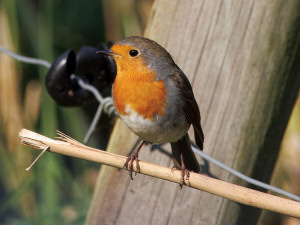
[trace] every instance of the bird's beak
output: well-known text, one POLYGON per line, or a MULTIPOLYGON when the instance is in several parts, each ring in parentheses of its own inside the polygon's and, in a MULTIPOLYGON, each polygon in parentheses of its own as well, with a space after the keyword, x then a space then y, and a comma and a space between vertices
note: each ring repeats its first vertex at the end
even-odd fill
POLYGON ((110 50, 106 51, 108 50, 104 51, 106 50, 99 50, 101 51, 97 51, 96 54, 99 54, 108 56, 114 58, 121 56, 119 55, 114 53, 110 50))

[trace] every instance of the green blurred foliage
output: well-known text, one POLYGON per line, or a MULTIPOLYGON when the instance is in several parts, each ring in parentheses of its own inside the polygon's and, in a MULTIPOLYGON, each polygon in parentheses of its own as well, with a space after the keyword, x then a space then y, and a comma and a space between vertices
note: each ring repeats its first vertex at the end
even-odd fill
MULTIPOLYGON (((28 147, 21 146, 18 142, 17 132, 20 128, 25 127, 50 137, 55 137, 56 129, 64 132, 77 140, 82 141, 89 124, 96 110, 97 102, 82 108, 67 108, 59 107, 47 94, 44 84, 47 69, 38 66, 16 63, 13 68, 8 68, 7 74, 0 74, 0 77, 11 76, 13 80, 6 84, 4 79, 0 79, 0 86, 9 86, 6 95, 13 96, 14 101, 0 102, 2 109, 7 106, 10 113, 6 114, 0 111, 0 224, 83 224, 90 203, 97 174, 100 166, 97 164, 56 154, 46 153, 29 172, 24 172, 26 168, 39 153, 28 147), (32 108, 37 108, 35 112, 35 117, 29 119, 27 112, 32 108), (8 121, 14 121, 13 115, 18 118, 16 125, 8 121), (37 100, 33 100, 32 96, 37 96, 37 100), (14 135, 9 135, 11 128, 14 135)), ((0 0, 0 14, 5 16, 8 22, 8 32, 0 34, 12 38, 12 49, 23 55, 45 59, 51 62, 58 56, 68 49, 79 50, 82 45, 97 46, 108 39, 114 41, 128 35, 141 35, 146 23, 152 2, 152 0, 101 1, 97 0, 82 1, 78 0, 53 0, 49 1, 35 0, 0 0), (104 12, 104 8, 112 11, 104 12)), ((98 127, 98 131, 93 137, 89 145, 104 149, 107 144, 112 125, 108 118, 104 116, 100 122, 105 125, 98 127)), ((0 90, 0 95, 4 93, 4 90, 0 90)), ((0 17, 0 23, 4 19, 0 17)))

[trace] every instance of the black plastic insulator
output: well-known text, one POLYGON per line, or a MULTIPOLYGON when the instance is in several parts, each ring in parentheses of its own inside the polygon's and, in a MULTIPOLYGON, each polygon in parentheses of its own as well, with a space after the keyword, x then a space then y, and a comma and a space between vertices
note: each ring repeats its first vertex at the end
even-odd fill
MULTIPOLYGON (((88 46, 83 46, 78 52, 76 56, 73 50, 68 50, 57 58, 50 68, 46 77, 46 84, 47 90, 50 95, 59 105, 66 106, 80 106, 91 101, 95 100, 93 94, 88 91, 81 88, 75 81, 70 78, 72 74, 74 74, 95 87, 101 92, 103 90, 112 85, 113 82, 116 75, 116 69, 115 62, 110 58, 96 53, 99 49, 88 46)), ((107 49, 106 45, 102 45, 100 50, 107 49)))

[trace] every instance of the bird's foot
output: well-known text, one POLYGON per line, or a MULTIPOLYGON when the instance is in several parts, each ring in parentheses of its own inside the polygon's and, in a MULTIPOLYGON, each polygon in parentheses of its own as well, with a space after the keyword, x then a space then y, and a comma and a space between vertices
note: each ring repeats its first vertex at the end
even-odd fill
MULTIPOLYGON (((129 174, 131 179, 133 180, 133 164, 135 160, 136 162, 136 169, 139 173, 140 171, 140 169, 138 157, 138 152, 132 152, 134 153, 129 156, 128 157, 124 165, 125 168, 129 170, 129 174)), ((136 176, 136 171, 135 174, 136 176)))
POLYGON ((190 172, 184 167, 182 167, 181 170, 181 181, 180 186, 181 190, 184 184, 187 185, 187 183, 185 181, 185 177, 186 175, 186 180, 189 180, 190 174, 190 172))
POLYGON ((181 168, 176 166, 172 166, 174 167, 170 170, 173 172, 175 170, 180 170, 181 172, 180 188, 182 189, 183 185, 187 185, 187 182, 186 184, 185 180, 189 180, 190 175, 190 171, 188 170, 184 167, 181 168), (186 175, 186 179, 185 177, 186 175))

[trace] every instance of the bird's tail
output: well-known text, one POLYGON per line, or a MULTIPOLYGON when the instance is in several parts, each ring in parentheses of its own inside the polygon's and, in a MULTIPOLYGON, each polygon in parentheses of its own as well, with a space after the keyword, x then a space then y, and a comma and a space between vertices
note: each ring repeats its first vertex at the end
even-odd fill
POLYGON ((181 168, 181 162, 180 153, 182 153, 184 164, 186 169, 190 171, 197 172, 199 172, 200 168, 199 164, 193 151, 192 150, 190 140, 188 135, 187 132, 185 136, 184 136, 176 142, 171 142, 172 154, 174 165, 179 168, 181 168))

